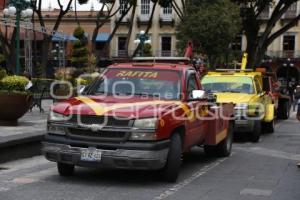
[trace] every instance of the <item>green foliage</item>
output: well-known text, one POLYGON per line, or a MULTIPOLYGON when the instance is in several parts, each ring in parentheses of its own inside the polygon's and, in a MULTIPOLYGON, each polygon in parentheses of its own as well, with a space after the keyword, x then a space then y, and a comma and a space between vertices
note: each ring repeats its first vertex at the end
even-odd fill
POLYGON ((37 62, 34 68, 33 68, 35 76, 35 77, 40 78, 43 76, 43 68, 41 64, 42 63, 37 62))
POLYGON ((22 76, 7 76, 2 79, 1 78, 0 85, 0 90, 5 91, 11 92, 16 91, 24 92, 25 91, 25 87, 28 83, 29 81, 26 77, 22 76))
POLYGON ((189 41, 193 41, 194 50, 198 52, 203 52, 208 55, 210 59, 218 57, 222 55, 227 50, 230 43, 234 40, 235 36, 239 33, 241 25, 239 6, 233 3, 229 0, 215 0, 211 1, 205 0, 199 0, 203 3, 198 5, 194 6, 189 5, 190 9, 183 21, 179 24, 177 28, 178 32, 177 37, 179 41, 178 47, 183 50, 188 42, 189 41))
POLYGON ((143 50, 144 52, 144 56, 152 56, 152 48, 151 44, 145 44, 143 50))
POLYGON ((85 32, 83 28, 79 26, 74 30, 73 35, 73 36, 79 39, 80 40, 84 39, 85 35, 84 34, 85 32))
POLYGON ((7 76, 7 73, 5 69, 0 69, 0 80, 7 76))
POLYGON ((86 45, 85 38, 84 29, 80 28, 82 27, 77 27, 74 31, 74 37, 78 38, 80 40, 75 41, 73 44, 72 54, 71 61, 72 65, 77 68, 86 68, 88 64, 88 55, 89 53, 86 45))

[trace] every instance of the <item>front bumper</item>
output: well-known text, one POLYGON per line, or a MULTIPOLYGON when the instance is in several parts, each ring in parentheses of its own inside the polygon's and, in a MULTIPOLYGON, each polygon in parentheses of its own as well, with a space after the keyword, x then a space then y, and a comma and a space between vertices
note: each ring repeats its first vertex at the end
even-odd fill
POLYGON ((104 146, 100 144, 96 145, 91 143, 89 144, 84 144, 73 146, 75 143, 66 144, 47 141, 44 141, 42 151, 45 157, 50 161, 71 164, 84 167, 97 167, 104 168, 127 169, 154 170, 163 168, 166 162, 169 149, 169 141, 165 141, 157 142, 154 144, 145 143, 145 146, 141 143, 133 145, 127 144, 126 143, 122 144, 115 145, 111 144, 105 144, 106 146, 104 146), (89 147, 93 147, 98 149, 102 154, 100 162, 81 161, 81 152, 89 148, 89 147))
POLYGON ((237 132, 242 133, 246 133, 253 132, 254 130, 255 121, 254 120, 244 119, 236 119, 235 122, 235 126, 234 131, 237 132))

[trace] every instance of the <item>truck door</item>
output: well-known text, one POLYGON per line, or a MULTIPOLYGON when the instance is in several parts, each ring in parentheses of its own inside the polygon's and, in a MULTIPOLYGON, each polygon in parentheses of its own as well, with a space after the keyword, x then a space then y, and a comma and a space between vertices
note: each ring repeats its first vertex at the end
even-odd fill
POLYGON ((186 137, 186 143, 187 147, 192 146, 200 142, 202 137, 203 137, 203 130, 200 130, 204 127, 202 126, 203 120, 198 119, 199 113, 202 106, 200 101, 189 101, 189 99, 192 99, 192 91, 195 90, 199 90, 200 88, 200 83, 197 78, 196 73, 193 69, 187 73, 186 95, 187 101, 186 105, 189 107, 189 108, 191 112, 189 116, 186 121, 186 126, 187 128, 186 133, 189 137, 186 137))
POLYGON ((259 78, 257 75, 254 79, 256 91, 258 96, 259 96, 259 101, 257 101, 261 104, 259 108, 260 108, 259 111, 260 111, 260 115, 264 115, 264 113, 266 110, 266 105, 269 103, 267 102, 269 98, 268 99, 267 93, 262 90, 262 84, 261 86, 262 79, 261 82, 259 78))

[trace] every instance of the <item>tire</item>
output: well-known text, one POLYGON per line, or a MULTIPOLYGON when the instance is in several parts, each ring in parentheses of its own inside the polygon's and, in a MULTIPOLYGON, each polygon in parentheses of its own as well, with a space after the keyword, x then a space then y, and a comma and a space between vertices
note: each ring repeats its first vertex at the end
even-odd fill
POLYGON ((182 162, 182 141, 180 135, 177 133, 176 133, 172 135, 170 144, 169 151, 166 164, 162 171, 162 176, 164 181, 169 182, 176 182, 177 179, 180 171, 180 169, 182 162))
POLYGON ((214 157, 218 155, 217 154, 216 151, 217 153, 216 146, 208 145, 204 145, 204 151, 206 155, 210 157, 214 157))
POLYGON ((264 122, 264 126, 263 127, 265 132, 268 133, 274 133, 275 127, 275 123, 273 119, 271 122, 264 122))
POLYGON ((258 120, 253 123, 255 123, 254 126, 254 130, 252 132, 250 138, 251 136, 251 141, 255 143, 259 142, 260 137, 262 128, 261 122, 262 121, 258 120))
POLYGON ((223 157, 227 157, 231 155, 232 146, 233 140, 233 134, 234 124, 231 122, 229 122, 228 130, 227 135, 227 137, 220 143, 216 146, 217 154, 218 156, 223 157))
POLYGON ((60 176, 64 176, 64 177, 68 176, 72 176, 74 174, 74 170, 75 166, 73 165, 62 163, 58 162, 57 164, 57 168, 60 176))
POLYGON ((290 108, 289 101, 282 101, 284 102, 280 102, 280 105, 278 109, 279 109, 278 112, 278 118, 281 119, 285 120, 289 118, 290 114, 290 108))

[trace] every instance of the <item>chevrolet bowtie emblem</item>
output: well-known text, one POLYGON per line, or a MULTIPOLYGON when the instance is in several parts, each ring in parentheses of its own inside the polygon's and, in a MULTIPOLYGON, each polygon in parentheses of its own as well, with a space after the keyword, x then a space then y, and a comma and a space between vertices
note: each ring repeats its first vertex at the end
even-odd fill
POLYGON ((89 125, 80 125, 83 127, 89 129, 94 132, 99 132, 97 131, 103 130, 101 129, 105 126, 103 125, 96 124, 93 124, 89 125))

